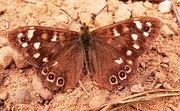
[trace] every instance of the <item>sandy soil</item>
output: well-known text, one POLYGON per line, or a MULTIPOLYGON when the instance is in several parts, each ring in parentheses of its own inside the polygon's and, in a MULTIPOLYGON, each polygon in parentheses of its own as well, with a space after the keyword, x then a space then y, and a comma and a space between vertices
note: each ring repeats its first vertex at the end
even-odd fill
MULTIPOLYGON (((82 88, 80 84, 73 90, 68 91, 64 93, 57 92, 53 93, 45 89, 42 89, 37 77, 36 77, 32 66, 25 67, 28 65, 14 60, 15 56, 10 54, 12 60, 3 60, 5 61, 0 68, 0 111, 33 111, 37 110, 42 111, 76 111, 83 110, 104 104, 107 104, 113 102, 118 98, 122 98, 132 94, 133 93, 141 92, 159 88, 168 89, 177 89, 180 85, 180 36, 178 35, 176 19, 172 11, 166 13, 162 13, 158 10, 159 2, 130 2, 132 1, 124 2, 113 0, 103 1, 105 0, 95 0, 90 2, 85 0, 67 0, 63 1, 57 0, 52 1, 50 0, 44 0, 40 2, 37 0, 5 0, 0 2, 0 47, 1 49, 8 46, 9 44, 6 39, 8 31, 9 31, 20 26, 33 25, 49 26, 70 29, 78 31, 80 26, 76 21, 70 20, 70 22, 68 17, 60 8, 64 9, 71 16, 76 20, 80 19, 82 22, 86 22, 92 30, 96 28, 110 24, 121 20, 139 16, 151 16, 159 18, 163 24, 162 30, 160 35, 152 46, 151 50, 141 56, 138 60, 139 64, 138 73, 131 85, 120 91, 110 92, 104 89, 99 89, 93 82, 89 76, 81 78, 81 82, 90 95, 88 95, 82 88), (105 6, 107 6, 102 12, 101 9, 105 6)), ((137 109, 141 111, 175 111, 180 110, 180 96, 175 96, 173 97, 164 97, 136 103, 119 110, 124 111, 137 111, 137 109)))

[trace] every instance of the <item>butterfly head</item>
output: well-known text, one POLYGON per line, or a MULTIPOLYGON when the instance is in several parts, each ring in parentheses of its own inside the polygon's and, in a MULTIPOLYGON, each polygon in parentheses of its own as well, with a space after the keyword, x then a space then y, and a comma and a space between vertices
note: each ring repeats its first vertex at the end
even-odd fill
POLYGON ((83 33, 87 33, 89 29, 89 27, 85 24, 87 23, 82 23, 80 29, 83 33))

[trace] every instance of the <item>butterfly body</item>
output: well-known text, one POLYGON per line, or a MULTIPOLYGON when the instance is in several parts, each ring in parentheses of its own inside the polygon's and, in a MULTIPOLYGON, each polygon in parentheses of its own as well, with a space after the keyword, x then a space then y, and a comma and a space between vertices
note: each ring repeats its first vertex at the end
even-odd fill
POLYGON ((52 90, 58 90, 65 91, 68 89, 74 88, 80 79, 81 74, 84 67, 85 67, 87 71, 93 75, 93 79, 98 83, 99 87, 105 88, 111 91, 112 90, 124 85, 128 84, 136 73, 137 67, 137 58, 147 51, 152 43, 159 34, 161 25, 160 21, 158 19, 151 17, 142 17, 138 18, 134 18, 103 27, 90 32, 87 26, 83 26, 80 32, 73 31, 64 29, 54 28, 39 26, 30 26, 20 27, 16 29, 9 32, 8 38, 10 42, 12 48, 17 50, 28 62, 30 64, 35 67, 38 76, 41 80, 44 86, 52 90))

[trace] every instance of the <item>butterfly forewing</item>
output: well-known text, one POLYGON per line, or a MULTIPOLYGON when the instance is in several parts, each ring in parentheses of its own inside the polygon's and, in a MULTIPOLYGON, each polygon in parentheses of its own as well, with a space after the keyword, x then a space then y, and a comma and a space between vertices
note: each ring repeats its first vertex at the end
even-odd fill
MULTIPOLYGON (((34 26, 36 27, 33 26, 29 27, 20 27, 16 29, 9 32, 9 36, 8 38, 11 44, 11 48, 12 47, 22 54, 25 59, 27 59, 30 64, 34 66, 38 66, 42 65, 43 59, 46 61, 45 59, 47 59, 51 61, 53 61, 58 57, 62 55, 64 53, 59 53, 59 51, 66 51, 65 47, 66 48, 72 47, 73 43, 75 42, 79 35, 77 32, 64 30, 60 29, 54 29, 46 27, 34 26)), ((44 64, 46 63, 45 61, 44 64)))
POLYGON ((21 27, 16 29, 9 32, 9 36, 8 38, 11 44, 11 47, 19 52, 25 59, 29 63, 35 67, 38 77, 40 77, 42 82, 44 86, 49 88, 53 90, 57 90, 61 89, 61 91, 67 90, 68 88, 72 88, 76 85, 80 78, 80 76, 84 63, 84 59, 82 47, 78 41, 79 33, 73 31, 60 29, 56 29, 47 27, 35 26, 30 26, 32 27, 26 26, 28 27, 21 27))
POLYGON ((118 87, 119 86, 123 86, 127 84, 131 81, 132 77, 136 74, 137 66, 137 58, 144 53, 150 48, 150 46, 155 39, 157 37, 158 37, 161 25, 160 21, 158 19, 150 17, 139 17, 141 18, 136 18, 130 19, 111 25, 106 26, 95 30, 91 33, 94 37, 94 44, 95 48, 94 48, 93 52, 90 52, 93 59, 93 65, 95 68, 94 74, 94 78, 97 82, 99 86, 99 87, 103 87, 107 89, 112 90, 118 87))

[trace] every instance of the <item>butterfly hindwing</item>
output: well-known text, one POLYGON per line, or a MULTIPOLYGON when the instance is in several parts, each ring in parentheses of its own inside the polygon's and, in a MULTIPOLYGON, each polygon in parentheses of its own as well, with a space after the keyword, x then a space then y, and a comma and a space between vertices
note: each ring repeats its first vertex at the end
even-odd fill
POLYGON ((60 57, 59 57, 54 61, 50 64, 48 64, 42 67, 38 68, 36 68, 37 74, 41 79, 44 86, 47 87, 52 90, 61 90, 62 92, 67 90, 68 89, 74 88, 80 79, 80 74, 82 74, 82 69, 84 65, 84 55, 83 51, 81 47, 74 47, 74 48, 70 50, 60 57))

